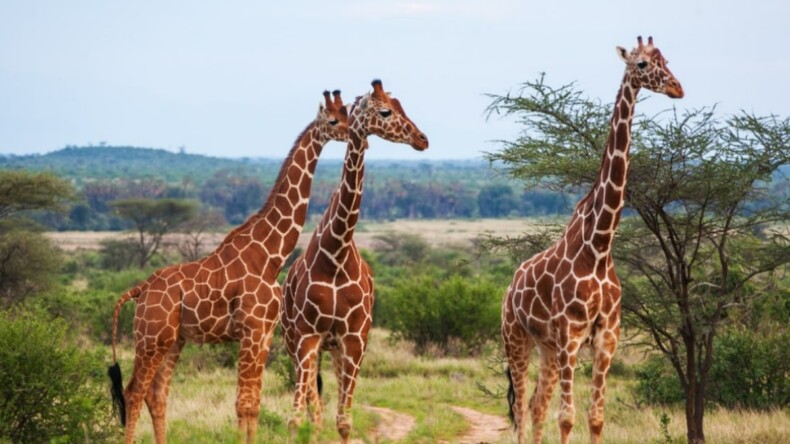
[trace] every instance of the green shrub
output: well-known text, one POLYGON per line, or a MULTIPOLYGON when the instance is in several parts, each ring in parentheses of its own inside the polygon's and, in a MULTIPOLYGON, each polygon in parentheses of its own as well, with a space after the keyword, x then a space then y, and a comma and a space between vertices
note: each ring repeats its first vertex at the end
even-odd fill
POLYGON ((787 345, 790 341, 790 332, 785 329, 763 336, 747 331, 735 330, 724 333, 716 339, 715 359, 711 371, 710 399, 725 407, 759 409, 785 408, 790 405, 790 350, 787 345))
POLYGON ((666 405, 680 403, 685 400, 685 394, 675 371, 663 356, 650 356, 646 361, 636 367, 635 372, 637 383, 635 387, 636 396, 638 401, 653 405, 666 405))
POLYGON ((87 440, 106 440, 112 431, 109 398, 106 392, 105 369, 106 362, 96 352, 87 351, 66 338, 68 329, 65 323, 57 319, 50 319, 40 312, 0 311, 0 411, 0 441, 6 439, 12 442, 83 442, 87 440))
POLYGON ((389 327, 396 338, 414 341, 418 353, 425 353, 432 346, 436 346, 442 353, 462 354, 476 352, 487 341, 498 337, 501 296, 503 290, 488 280, 472 277, 468 278, 456 275, 445 278, 435 271, 400 281, 391 287, 381 289, 378 301, 379 306, 377 314, 379 322, 389 327))

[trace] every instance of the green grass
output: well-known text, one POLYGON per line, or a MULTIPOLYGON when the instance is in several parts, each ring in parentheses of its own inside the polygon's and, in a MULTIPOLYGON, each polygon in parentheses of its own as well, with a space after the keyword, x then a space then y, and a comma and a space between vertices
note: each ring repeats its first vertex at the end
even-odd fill
MULTIPOLYGON (((505 379, 501 372, 494 372, 485 358, 435 358, 414 356, 406 344, 389 342, 386 331, 374 329, 354 398, 352 438, 367 443, 390 441, 373 436, 381 417, 364 406, 384 407, 415 417, 415 426, 401 443, 457 442, 469 427, 462 416, 452 410, 450 406, 464 406, 486 413, 505 417, 508 406, 503 396, 491 399, 478 389, 478 382, 495 392, 504 390, 505 379)), ((238 443, 234 408, 236 377, 235 369, 219 366, 198 371, 188 367, 195 361, 187 359, 177 365, 168 405, 168 440, 172 443, 238 443)), ((631 392, 634 380, 629 368, 641 355, 622 348, 616 358, 623 362, 624 369, 613 374, 608 380, 604 438, 607 443, 666 443, 660 418, 665 413, 669 420, 666 430, 672 442, 686 442, 683 407, 635 409, 631 392)), ((747 412, 716 409, 707 413, 705 421, 706 435, 709 443, 790 443, 790 411, 747 412)), ((257 442, 264 443, 304 442, 300 440, 289 441, 288 420, 291 416, 292 392, 283 378, 274 372, 267 372, 265 376, 257 442)), ((324 382, 324 414, 320 432, 313 431, 313 442, 338 443, 335 421, 337 390, 329 361, 322 365, 324 382)), ((574 387, 577 417, 572 437, 574 443, 589 443, 586 421, 586 410, 589 404, 590 379, 581 368, 577 373, 574 387)), ((560 442, 556 418, 559 402, 557 388, 544 429, 544 443, 560 442)), ((144 409, 138 428, 138 442, 153 443, 150 419, 144 409)), ((131 350, 124 349, 121 357, 126 383, 131 372, 131 350)), ((512 433, 504 431, 498 444, 514 442, 512 433)), ((213 352, 204 347, 188 350, 190 355, 213 352)), ((533 363, 530 382, 534 384, 536 369, 533 363)), ((585 354, 579 361, 583 364, 590 359, 585 354)))

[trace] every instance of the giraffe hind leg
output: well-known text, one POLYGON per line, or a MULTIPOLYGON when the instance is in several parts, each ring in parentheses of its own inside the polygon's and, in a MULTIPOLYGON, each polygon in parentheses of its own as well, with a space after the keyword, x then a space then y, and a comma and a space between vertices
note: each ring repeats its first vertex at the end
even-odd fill
POLYGON ((613 330, 598 330, 593 341, 593 367, 592 390, 590 407, 588 413, 588 424, 592 443, 596 444, 601 442, 601 438, 604 420, 604 401, 606 385, 606 378, 617 346, 619 334, 619 329, 613 330))
POLYGON ((549 347, 539 346, 540 356, 540 368, 538 377, 532 397, 530 399, 529 404, 532 420, 532 426, 533 442, 539 444, 542 440, 542 429, 546 416, 553 391, 558 379, 558 370, 556 350, 549 347))
POLYGON ((175 344, 169 350, 162 365, 160 366, 155 375, 145 400, 147 406, 152 419, 153 429, 154 427, 155 442, 159 444, 166 442, 166 413, 167 399, 174 368, 179 358, 185 342, 184 338, 179 337, 175 344))
POLYGON ((165 351, 156 348, 151 354, 136 353, 133 373, 124 395, 126 402, 126 417, 125 444, 133 444, 136 427, 145 397, 159 368, 165 357, 165 351))
POLYGON ((512 401, 509 400, 511 418, 515 427, 518 443, 522 444, 526 442, 527 396, 528 371, 530 354, 534 346, 534 342, 524 329, 517 325, 511 328, 506 324, 503 334, 508 365, 508 369, 512 391, 512 401))

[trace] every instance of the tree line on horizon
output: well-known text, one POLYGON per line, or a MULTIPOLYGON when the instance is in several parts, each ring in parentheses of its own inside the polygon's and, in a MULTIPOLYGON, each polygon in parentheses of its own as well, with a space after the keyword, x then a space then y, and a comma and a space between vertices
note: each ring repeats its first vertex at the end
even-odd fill
MULTIPOLYGON (((115 231, 133 228, 131 222, 113 210, 113 203, 131 199, 178 199, 194 201, 201 210, 214 214, 218 229, 228 225, 238 225, 262 206, 277 175, 281 159, 234 160, 140 148, 105 147, 70 147, 45 155, 0 157, 0 168, 6 169, 50 172, 74 185, 76 192, 64 211, 57 213, 47 212, 36 215, 36 219, 48 229, 62 231, 68 230, 115 231)), ((372 220, 525 217, 566 214, 575 196, 538 187, 526 189, 519 181, 497 175, 488 162, 480 160, 432 161, 373 161, 368 162, 365 180, 365 195, 361 210, 364 218, 372 220)), ((319 162, 312 188, 309 216, 319 217, 327 207, 339 180, 342 163, 338 158, 319 162)))

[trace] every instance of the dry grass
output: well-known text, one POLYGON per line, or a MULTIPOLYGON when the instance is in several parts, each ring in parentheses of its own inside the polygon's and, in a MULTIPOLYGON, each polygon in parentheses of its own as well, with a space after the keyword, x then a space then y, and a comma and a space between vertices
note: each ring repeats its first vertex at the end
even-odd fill
MULTIPOLYGON (((516 236, 522 234, 535 224, 535 219, 517 218, 519 219, 476 219, 440 220, 401 220, 386 222, 364 222, 359 225, 355 234, 356 243, 365 249, 375 245, 375 237, 392 234, 419 234, 433 246, 444 245, 469 245, 479 234, 490 233, 501 236, 516 236)), ((48 232, 47 236, 58 246, 65 251, 98 250, 102 241, 109 239, 121 239, 131 236, 126 232, 99 232, 67 231, 65 232, 48 232)), ((223 231, 206 235, 205 249, 210 250, 216 247, 224 238, 227 233, 223 231)), ((312 234, 312 229, 308 226, 301 235, 298 244, 302 247, 306 246, 312 234)), ((174 234, 167 237, 167 241, 176 242, 180 235, 174 234)))
MULTIPOLYGON (((389 343, 387 331, 374 330, 355 397, 353 436, 364 442, 376 442, 370 435, 381 417, 363 406, 380 406, 413 416, 416 425, 402 443, 455 442, 468 431, 469 426, 451 406, 464 406, 486 413, 505 417, 507 406, 504 397, 495 399, 486 397, 477 388, 478 381, 491 388, 503 387, 504 377, 491 371, 483 358, 435 358, 414 356, 406 343, 389 343)), ((236 376, 232 368, 198 372, 177 368, 168 405, 168 435, 170 442, 236 442, 234 408, 236 376)), ((611 376, 608 385, 604 436, 607 443, 666 443, 659 418, 665 413, 669 418, 668 431, 672 442, 685 442, 685 425, 682 407, 636 409, 631 401, 632 378, 611 376)), ((776 444, 790 442, 790 411, 752 412, 717 409, 707 413, 705 420, 706 434, 709 443, 742 444, 776 444)), ((267 372, 264 379, 259 437, 261 443, 288 443, 287 421, 291 414, 292 393, 281 378, 273 372, 267 372)), ((572 438, 573 443, 589 443, 585 413, 589 403, 589 379, 579 370, 574 388, 577 416, 572 438)), ((326 403, 323 426, 317 442, 337 442, 334 421, 336 386, 327 361, 323 367, 326 403)), ((559 401, 556 391, 544 429, 544 443, 560 442, 556 419, 559 401)), ((152 442, 150 418, 143 412, 138 430, 142 442, 152 442)), ((511 432, 504 430, 497 444, 514 443, 514 438, 511 432)), ((124 350, 120 357, 126 365, 124 375, 129 375, 130 350, 124 350)), ((636 356, 623 356, 629 362, 636 356)))

